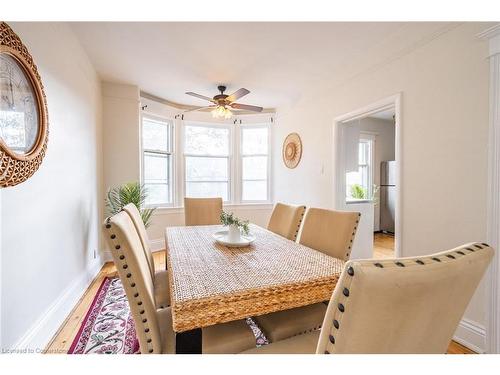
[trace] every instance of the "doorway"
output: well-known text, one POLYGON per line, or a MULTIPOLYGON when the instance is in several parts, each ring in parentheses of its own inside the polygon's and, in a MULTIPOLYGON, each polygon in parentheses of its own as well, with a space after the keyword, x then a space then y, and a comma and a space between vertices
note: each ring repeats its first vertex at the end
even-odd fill
POLYGON ((400 168, 401 162, 400 95, 396 95, 335 119, 334 128, 334 191, 336 209, 361 212, 361 218, 351 254, 352 258, 390 258, 402 256, 400 215, 401 179, 400 168))

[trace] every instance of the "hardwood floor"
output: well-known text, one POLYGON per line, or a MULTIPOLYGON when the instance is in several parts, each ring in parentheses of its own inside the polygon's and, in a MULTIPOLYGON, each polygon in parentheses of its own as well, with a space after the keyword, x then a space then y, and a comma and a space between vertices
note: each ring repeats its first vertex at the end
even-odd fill
MULTIPOLYGON (((96 294, 98 289, 105 277, 117 277, 116 269, 113 263, 110 262, 105 264, 99 273, 80 300, 46 348, 44 353, 67 353, 92 302, 96 294)), ((448 354, 475 354, 474 352, 456 342, 452 341, 448 348, 448 354)), ((165 252, 161 251, 153 254, 156 270, 165 269, 165 252)), ((380 255, 388 257, 388 249, 389 239, 380 237, 379 241, 380 255)))
POLYGON ((374 233, 374 240, 373 257, 379 259, 390 258, 394 258, 394 236, 392 235, 381 233, 374 233))

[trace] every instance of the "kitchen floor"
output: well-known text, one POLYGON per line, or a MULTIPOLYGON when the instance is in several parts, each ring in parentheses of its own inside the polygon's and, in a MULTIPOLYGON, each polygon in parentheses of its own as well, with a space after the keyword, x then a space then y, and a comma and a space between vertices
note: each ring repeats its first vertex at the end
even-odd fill
POLYGON ((391 258, 395 257, 394 252, 394 235, 387 234, 383 233, 374 233, 374 245, 373 254, 374 258, 382 259, 387 258, 391 258))

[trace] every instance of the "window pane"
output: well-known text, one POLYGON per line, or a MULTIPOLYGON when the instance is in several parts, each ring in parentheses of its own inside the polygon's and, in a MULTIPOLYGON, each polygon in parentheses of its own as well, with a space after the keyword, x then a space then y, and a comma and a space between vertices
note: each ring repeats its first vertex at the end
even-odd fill
POLYGON ((246 155, 251 154, 268 154, 268 129, 263 127, 261 128, 246 128, 242 127, 242 154, 246 155))
POLYGON ((185 154, 224 156, 229 155, 229 129, 225 128, 219 128, 195 126, 185 126, 185 154))
POLYGON ((246 201, 255 200, 267 200, 267 181, 243 181, 242 199, 246 201))
POLYGON ((143 131, 142 129, 143 147, 144 149, 165 151, 166 152, 170 151, 169 143, 169 124, 166 122, 161 122, 143 118, 143 131))
POLYGON ((186 167, 185 165, 186 173, 186 181, 228 181, 228 158, 199 157, 186 157, 185 159, 186 167))
POLYGON ((160 155, 148 153, 145 153, 144 158, 144 178, 145 182, 150 182, 159 181, 168 182, 169 160, 169 155, 160 155))
POLYGON ((242 174, 244 180, 259 179, 267 179, 267 157, 263 157, 259 156, 260 157, 243 157, 242 162, 243 169, 242 174))
POLYGON ((145 186, 147 190, 147 194, 146 205, 155 205, 163 203, 170 203, 169 194, 168 184, 152 184, 146 183, 145 186))
POLYGON ((186 196, 189 197, 199 198, 208 197, 222 197, 223 201, 228 201, 228 182, 186 182, 186 196))

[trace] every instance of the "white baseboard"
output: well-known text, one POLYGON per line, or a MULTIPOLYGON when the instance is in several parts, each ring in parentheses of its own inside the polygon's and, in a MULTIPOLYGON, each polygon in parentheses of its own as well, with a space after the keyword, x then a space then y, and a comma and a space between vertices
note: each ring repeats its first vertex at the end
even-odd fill
POLYGON ((26 353, 41 353, 45 348, 77 303, 101 269, 103 262, 100 258, 97 258, 92 265, 73 281, 45 311, 40 317, 14 345, 11 349, 13 352, 26 353))
POLYGON ((468 348, 478 353, 485 353, 485 345, 486 331, 485 327, 475 322, 471 321, 467 319, 462 319, 457 329, 453 338, 454 340, 468 348))

